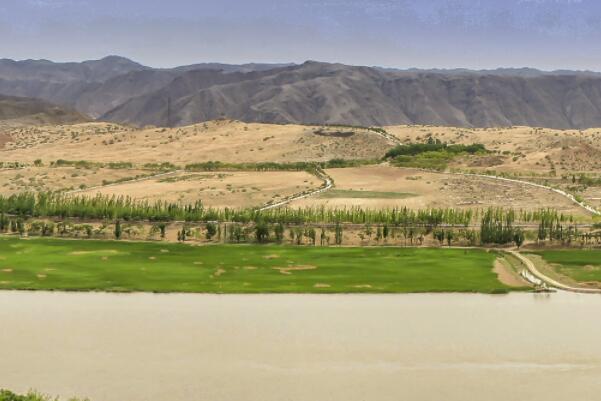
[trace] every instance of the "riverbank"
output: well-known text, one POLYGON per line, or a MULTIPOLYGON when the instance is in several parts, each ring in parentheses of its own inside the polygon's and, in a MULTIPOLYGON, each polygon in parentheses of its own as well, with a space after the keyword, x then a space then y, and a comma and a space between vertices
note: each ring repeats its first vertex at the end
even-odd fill
POLYGON ((499 253, 482 249, 349 247, 301 247, 241 245, 190 246, 182 244, 105 241, 87 241, 48 239, 23 239, 0 237, 0 289, 130 292, 269 293, 386 293, 453 292, 505 293, 510 291, 527 289, 527 285, 514 287, 499 280, 499 273, 493 270, 499 253))

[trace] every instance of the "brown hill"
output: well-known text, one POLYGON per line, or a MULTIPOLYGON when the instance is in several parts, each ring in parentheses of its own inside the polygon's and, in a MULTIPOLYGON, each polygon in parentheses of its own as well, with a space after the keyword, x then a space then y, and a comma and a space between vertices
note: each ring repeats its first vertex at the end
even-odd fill
POLYGON ((28 98, 15 97, 0 95, 0 121, 23 124, 34 125, 49 124, 53 125, 60 124, 68 124, 84 122, 90 120, 86 116, 76 111, 54 105, 50 103, 36 99, 28 98))

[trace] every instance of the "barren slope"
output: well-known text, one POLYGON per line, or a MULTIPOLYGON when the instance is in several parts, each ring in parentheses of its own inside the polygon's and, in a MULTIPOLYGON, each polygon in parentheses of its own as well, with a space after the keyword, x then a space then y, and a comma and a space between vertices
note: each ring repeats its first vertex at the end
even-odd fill
POLYGON ((39 158, 46 162, 62 159, 106 162, 115 161, 128 161, 136 164, 169 162, 182 166, 186 164, 209 161, 219 161, 235 163, 244 162, 265 162, 324 161, 336 158, 358 159, 363 158, 380 158, 393 144, 376 133, 361 129, 352 130, 352 135, 345 137, 321 135, 317 134, 319 127, 292 125, 252 124, 223 120, 173 129, 162 128, 138 130, 113 124, 91 123, 72 126, 59 126, 20 128, 3 131, 9 139, 0 153, 1 160, 32 162, 39 158))
POLYGON ((82 122, 89 119, 81 113, 36 99, 6 96, 0 94, 0 121, 3 121, 3 125, 14 124, 30 125, 49 124, 65 124, 82 122))

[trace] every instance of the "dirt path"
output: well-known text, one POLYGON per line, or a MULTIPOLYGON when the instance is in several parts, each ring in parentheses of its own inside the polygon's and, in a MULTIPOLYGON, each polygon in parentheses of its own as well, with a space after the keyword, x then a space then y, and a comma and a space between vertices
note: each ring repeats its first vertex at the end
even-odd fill
POLYGON ((559 282, 545 275, 538 270, 533 262, 529 259, 518 252, 514 250, 505 251, 517 258, 525 265, 529 272, 537 278, 541 280, 550 287, 566 291, 574 292, 578 293, 601 294, 601 289, 584 288, 576 287, 569 286, 559 282))
POLYGON ((305 193, 296 194, 288 198, 273 204, 269 204, 262 207, 257 210, 264 211, 272 209, 286 205, 292 202, 297 200, 302 199, 316 195, 322 193, 331 189, 334 185, 334 183, 330 176, 325 173, 320 173, 316 175, 324 181, 324 185, 320 188, 311 192, 305 193))

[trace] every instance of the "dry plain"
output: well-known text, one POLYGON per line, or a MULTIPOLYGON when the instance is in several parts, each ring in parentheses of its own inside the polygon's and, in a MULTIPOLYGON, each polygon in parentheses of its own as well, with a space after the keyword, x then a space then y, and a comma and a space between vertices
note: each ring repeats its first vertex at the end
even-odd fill
MULTIPOLYGON (((483 143, 490 152, 485 155, 462 156, 450 161, 449 170, 505 173, 526 180, 558 187, 578 195, 593 206, 601 206, 601 186, 574 185, 572 178, 582 173, 597 178, 601 169, 601 129, 563 131, 524 127, 476 129, 424 126, 394 126, 385 128, 395 140, 368 129, 343 127, 328 127, 247 123, 229 120, 219 120, 177 128, 136 128, 101 122, 54 126, 4 125, 0 126, 0 160, 6 164, 0 171, 0 191, 4 195, 27 191, 61 191, 76 190, 78 194, 124 195, 143 200, 189 203, 201 200, 209 207, 255 207, 319 188, 323 180, 305 172, 269 171, 172 172, 170 176, 151 177, 138 181, 127 181, 165 172, 149 170, 148 164, 172 163, 173 168, 181 169, 187 164, 218 160, 227 163, 325 161, 336 158, 378 160, 398 141, 405 143, 421 143, 432 137, 448 143, 483 143), (61 159, 90 161, 90 167, 51 167, 51 163, 61 159), (104 168, 110 162, 131 162, 131 168, 104 168), (19 169, 5 168, 15 161, 25 166, 19 169)), ((326 170, 336 184, 331 191, 293 202, 292 206, 364 207, 371 208, 407 206, 412 209, 430 207, 483 208, 490 206, 530 210, 547 207, 583 217, 590 215, 561 195, 540 188, 482 178, 404 169, 381 165, 326 170)))
POLYGON ((25 192, 68 191, 105 185, 114 182, 122 180, 131 180, 153 174, 152 172, 138 169, 81 168, 69 167, 39 167, 29 166, 24 168, 12 169, 0 169, 0 190, 3 195, 8 195, 16 193, 25 192))
POLYGON ((531 211, 551 206, 563 213, 581 217, 589 215, 583 209, 561 195, 539 188, 517 183, 498 181, 491 178, 469 177, 443 173, 429 172, 406 168, 398 168, 384 165, 355 168, 328 169, 327 173, 333 178, 338 191, 331 194, 327 193, 293 202, 292 206, 325 206, 335 208, 354 206, 378 208, 407 207, 413 209, 436 208, 472 208, 505 207, 510 206, 517 210, 531 211))
POLYGON ((337 158, 380 158, 393 144, 390 140, 364 129, 323 129, 311 126, 246 123, 226 120, 221 120, 179 128, 158 128, 136 129, 113 124, 95 122, 68 126, 53 126, 4 128, 2 132, 5 139, 4 148, 1 153, 2 160, 27 162, 31 163, 38 158, 47 163, 59 159, 101 162, 127 161, 137 164, 168 162, 179 165, 218 160, 224 162, 267 162, 324 161, 337 158))
POLYGON ((385 129, 402 142, 409 143, 422 142, 430 137, 449 143, 469 144, 476 143, 484 144, 488 150, 494 151, 496 154, 459 160, 451 167, 466 168, 482 171, 489 170, 518 174, 524 176, 534 175, 549 176, 559 176, 576 172, 598 174, 601 170, 601 129, 575 130, 559 130, 531 127, 486 128, 467 128, 424 126, 390 126, 385 129))
POLYGON ((81 195, 127 196, 137 200, 154 202, 160 200, 170 202, 179 202, 183 204, 191 204, 202 199, 204 206, 218 208, 238 208, 262 206, 270 202, 278 201, 296 194, 317 189, 323 182, 315 176, 303 171, 273 171, 261 172, 249 171, 237 172, 225 171, 223 172, 179 172, 175 174, 134 182, 126 182, 115 185, 80 192, 81 195))

